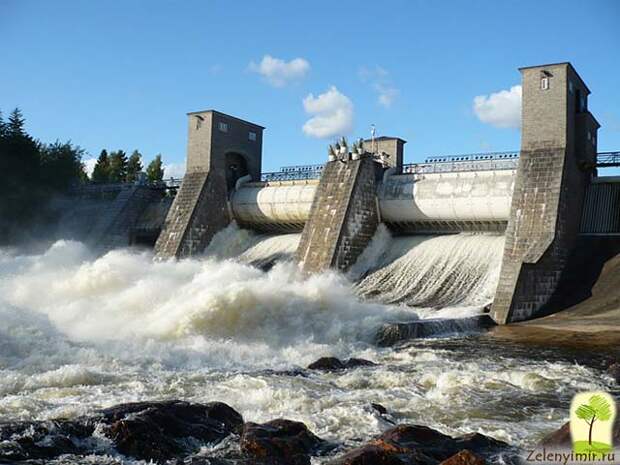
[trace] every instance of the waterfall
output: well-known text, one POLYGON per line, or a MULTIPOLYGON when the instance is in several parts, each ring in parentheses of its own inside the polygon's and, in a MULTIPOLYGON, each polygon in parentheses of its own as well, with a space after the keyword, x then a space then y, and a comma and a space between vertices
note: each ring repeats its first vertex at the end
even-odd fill
POLYGON ((301 234, 297 233, 285 234, 260 234, 250 230, 239 228, 234 221, 225 229, 217 233, 205 251, 205 256, 217 259, 234 259, 240 262, 264 269, 270 268, 275 262, 292 260, 300 240, 301 234))
POLYGON ((387 241, 381 236, 384 243, 384 252, 377 257, 373 267, 367 267, 365 275, 356 285, 358 294, 364 298, 391 304, 400 303, 415 307, 484 306, 492 301, 499 275, 505 236, 493 234, 462 233, 453 235, 396 237, 387 241))

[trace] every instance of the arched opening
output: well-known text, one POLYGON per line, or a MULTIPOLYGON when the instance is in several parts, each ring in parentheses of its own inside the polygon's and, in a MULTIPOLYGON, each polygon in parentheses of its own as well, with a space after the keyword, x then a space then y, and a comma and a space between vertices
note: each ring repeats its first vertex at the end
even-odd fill
POLYGON ((247 162, 244 156, 238 153, 231 152, 226 154, 225 160, 226 166, 226 178, 228 193, 232 192, 238 179, 248 174, 247 162))

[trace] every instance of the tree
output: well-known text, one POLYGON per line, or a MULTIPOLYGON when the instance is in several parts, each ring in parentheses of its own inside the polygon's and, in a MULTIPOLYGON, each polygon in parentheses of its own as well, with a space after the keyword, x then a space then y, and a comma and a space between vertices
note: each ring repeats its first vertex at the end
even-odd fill
POLYGON ((35 216, 35 211, 40 207, 44 200, 39 186, 40 164, 39 144, 25 132, 25 121, 20 110, 16 108, 10 115, 8 121, 2 123, 0 142, 0 243, 5 243, 16 237, 23 238, 24 233, 23 226, 35 216))
POLYGON ((25 120, 20 109, 16 107, 11 113, 8 120, 7 126, 7 130, 10 136, 27 136, 24 130, 25 120))
POLYGON ((0 139, 4 138, 6 134, 6 124, 4 121, 1 110, 0 112, 0 139))
POLYGON ((129 158, 127 163, 127 167, 126 182, 133 182, 137 180, 138 174, 142 171, 143 167, 141 160, 142 156, 138 150, 134 150, 129 158))
POLYGON ((161 154, 158 154, 149 164, 146 170, 147 177, 149 181, 153 182, 162 181, 164 174, 162 159, 161 154))
POLYGON ((126 154, 123 150, 119 150, 110 153, 109 160, 109 182, 122 182, 126 179, 127 173, 127 166, 128 162, 126 154))
POLYGON ((597 394, 590 397, 588 404, 583 404, 578 407, 576 411, 577 417, 585 421, 589 426, 589 433, 588 444, 592 447, 592 434, 593 426, 596 420, 603 421, 608 421, 612 415, 611 406, 607 400, 602 396, 597 394))
POLYGON ((104 148, 100 154, 94 167, 91 177, 92 181, 98 183, 104 183, 109 182, 110 177, 109 174, 110 170, 108 153, 104 148))
POLYGON ((63 191, 74 185, 84 181, 87 178, 82 161, 84 150, 78 146, 74 146, 69 142, 62 143, 57 140, 54 144, 40 145, 41 169, 41 176, 42 186, 48 189, 59 191, 63 191))

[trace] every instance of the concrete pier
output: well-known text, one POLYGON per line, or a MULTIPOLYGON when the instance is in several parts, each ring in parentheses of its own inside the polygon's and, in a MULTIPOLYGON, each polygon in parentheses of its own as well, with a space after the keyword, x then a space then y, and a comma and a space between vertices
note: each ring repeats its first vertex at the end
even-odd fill
POLYGON ((379 221, 376 198, 376 179, 380 171, 380 165, 368 155, 356 160, 336 160, 327 164, 321 177, 311 209, 309 219, 304 228, 296 257, 306 272, 317 272, 332 268, 344 271, 350 267, 364 250, 377 228, 379 221))
POLYGON ((216 233, 227 226, 231 220, 228 205, 228 195, 234 188, 237 180, 245 176, 260 180, 262 149, 262 135, 263 127, 213 110, 188 114, 188 140, 187 173, 171 207, 155 247, 156 256, 160 259, 189 256, 202 252, 216 233))
POLYGON ((598 124, 586 107, 589 90, 569 62, 521 69, 523 78, 522 117, 522 145, 506 238, 506 242, 499 283, 492 309, 492 317, 501 324, 530 319, 536 316, 553 295, 559 284, 569 256, 574 248, 579 232, 583 201, 596 164, 596 145, 598 124))

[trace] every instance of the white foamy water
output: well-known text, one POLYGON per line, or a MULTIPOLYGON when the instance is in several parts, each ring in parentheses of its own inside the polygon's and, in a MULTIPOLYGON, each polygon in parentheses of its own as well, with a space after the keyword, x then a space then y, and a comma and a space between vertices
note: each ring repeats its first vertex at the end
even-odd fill
MULTIPOLYGON (((358 291, 361 296, 386 303, 403 303, 410 306, 444 308, 458 305, 462 307, 481 307, 492 302, 498 280, 504 243, 504 235, 464 233, 451 235, 429 236, 416 236, 385 238, 385 232, 380 231, 377 239, 379 244, 371 244, 372 259, 365 263, 367 270, 357 269, 357 274, 366 271, 366 275, 358 284, 358 291)), ((363 262, 368 257, 362 257, 363 262)))
MULTIPOLYGON (((218 400, 228 403, 251 421, 265 421, 278 417, 304 421, 318 436, 354 445, 391 426, 370 409, 370 402, 379 402, 393 412, 393 421, 425 424, 450 434, 477 431, 517 444, 533 440, 565 420, 571 395, 576 391, 604 387, 605 380, 589 369, 567 361, 530 360, 516 353, 481 347, 467 340, 453 346, 451 340, 422 341, 406 349, 378 349, 371 344, 375 328, 387 321, 415 318, 425 310, 361 301, 349 280, 335 273, 303 277, 293 263, 279 263, 266 272, 234 260, 209 256, 176 262, 153 262, 151 254, 118 250, 96 258, 80 243, 59 241, 42 254, 31 255, 0 249, 0 421, 76 416, 126 401, 173 398, 202 402, 218 400), (364 357, 380 364, 377 368, 361 368, 341 373, 310 372, 304 377, 269 371, 303 367, 321 356, 364 357)), ((242 256, 255 247, 250 262, 289 248, 294 239, 239 237, 238 232, 226 238, 228 256, 242 256)), ((465 292, 484 288, 481 283, 465 292)))
POLYGON ((276 262, 292 261, 301 237, 301 233, 279 234, 261 234, 245 229, 241 229, 233 221, 228 227, 218 233, 211 242, 205 251, 204 256, 220 259, 233 259, 260 268, 272 267, 276 262))

